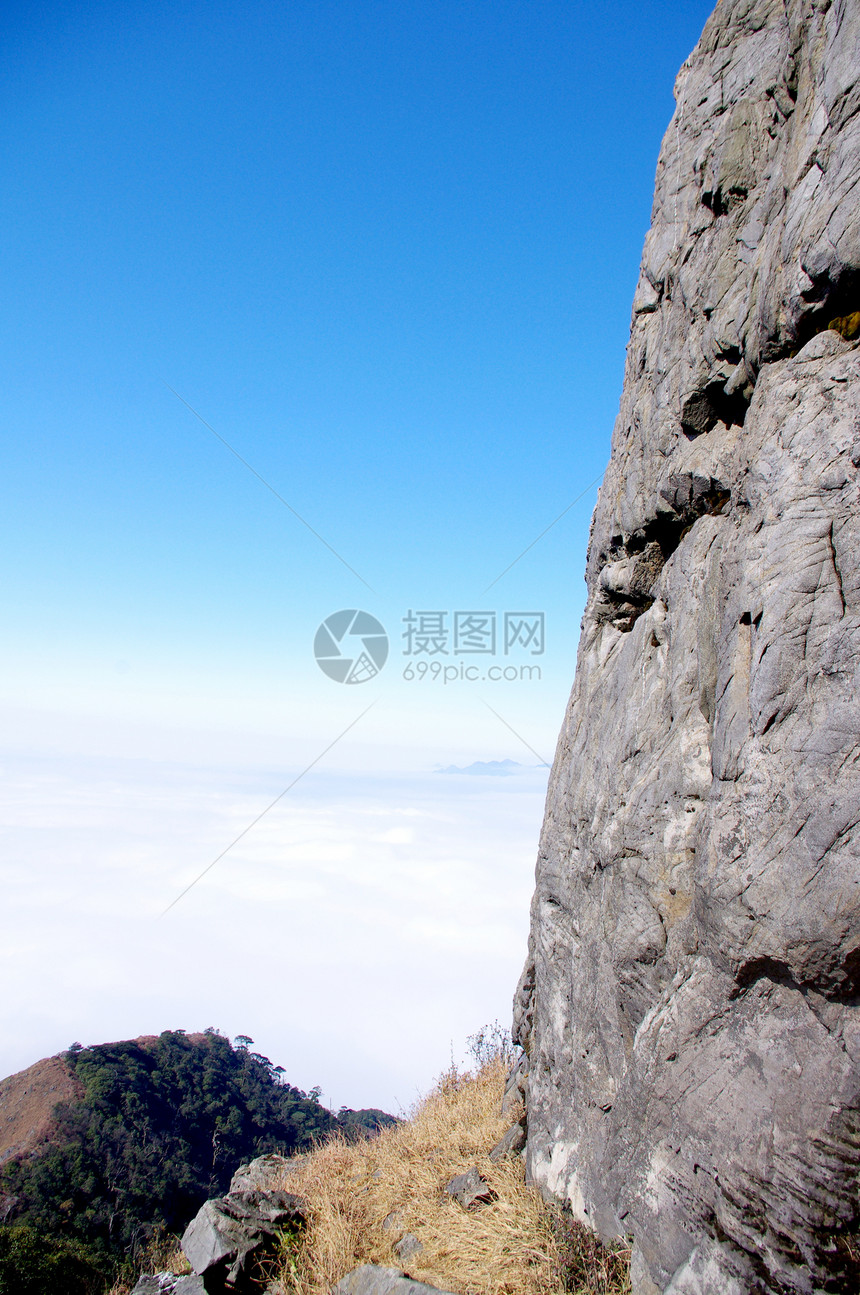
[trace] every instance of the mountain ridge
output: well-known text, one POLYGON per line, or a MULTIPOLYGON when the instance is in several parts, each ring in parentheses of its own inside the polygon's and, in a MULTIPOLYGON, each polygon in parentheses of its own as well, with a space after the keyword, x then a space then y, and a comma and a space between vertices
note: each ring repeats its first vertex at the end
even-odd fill
POLYGON ((213 1029, 196 1035, 174 1030, 85 1048, 78 1044, 0 1081, 0 1222, 27 1225, 43 1235, 89 1247, 98 1262, 126 1263, 148 1236, 182 1230, 206 1199, 225 1191, 238 1165, 270 1150, 288 1155, 306 1151, 337 1132, 352 1139, 398 1121, 380 1110, 331 1112, 320 1104, 318 1088, 309 1094, 285 1082, 283 1070, 250 1049, 253 1041, 240 1035, 234 1043, 213 1029))

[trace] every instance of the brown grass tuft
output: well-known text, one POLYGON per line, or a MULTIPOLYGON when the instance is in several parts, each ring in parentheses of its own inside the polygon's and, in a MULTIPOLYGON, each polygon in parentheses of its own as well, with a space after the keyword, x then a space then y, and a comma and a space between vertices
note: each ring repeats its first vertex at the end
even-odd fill
MULTIPOLYGON (((143 1249, 134 1255, 134 1270, 138 1273, 153 1273, 168 1272, 178 1275, 185 1275, 191 1272, 190 1266, 181 1248, 180 1238, 159 1227, 155 1229, 143 1249)), ((128 1295, 137 1280, 134 1276, 119 1277, 110 1288, 108 1295, 128 1295)))
POLYGON ((298 1295, 326 1295, 339 1279, 361 1263, 406 1267, 410 1276, 459 1295, 544 1295, 564 1291, 582 1295, 623 1295, 628 1289, 625 1257, 609 1255, 583 1228, 583 1239, 525 1183, 521 1159, 490 1162, 487 1154, 519 1113, 499 1114, 507 1064, 501 1055, 485 1063, 476 1074, 462 1074, 453 1065, 405 1122, 359 1144, 333 1139, 294 1166, 281 1182, 284 1189, 301 1194, 309 1204, 309 1223, 301 1239, 285 1239, 280 1279, 285 1289, 298 1295), (443 1191, 448 1181, 476 1164, 497 1195, 493 1202, 469 1213, 443 1191), (416 1235, 424 1249, 403 1266, 392 1249, 406 1232, 416 1235))

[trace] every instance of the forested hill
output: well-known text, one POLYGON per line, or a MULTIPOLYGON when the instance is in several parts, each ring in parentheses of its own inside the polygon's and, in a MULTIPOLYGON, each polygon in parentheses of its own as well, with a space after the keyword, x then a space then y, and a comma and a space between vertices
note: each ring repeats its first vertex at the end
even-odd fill
POLYGON ((0 1084, 0 1124, 15 1125, 15 1106, 27 1110, 28 1136, 11 1145, 0 1143, 0 1192, 0 1220, 28 1224, 45 1234, 81 1241, 107 1258, 131 1254, 158 1227, 180 1232, 207 1198, 223 1193, 239 1163, 266 1152, 298 1153, 339 1129, 351 1137, 395 1121, 382 1111, 328 1111, 320 1102, 320 1089, 305 1093, 286 1082, 282 1069, 251 1049, 253 1041, 243 1036, 232 1042, 213 1029, 201 1035, 170 1030, 154 1037, 84 1048, 77 1044, 49 1063, 66 1082, 44 1086, 41 1111, 32 1108, 39 1086, 27 1071, 0 1084))

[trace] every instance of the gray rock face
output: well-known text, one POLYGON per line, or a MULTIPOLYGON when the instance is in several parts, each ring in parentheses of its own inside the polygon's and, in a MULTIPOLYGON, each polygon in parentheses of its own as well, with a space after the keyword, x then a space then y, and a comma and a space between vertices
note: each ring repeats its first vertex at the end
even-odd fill
POLYGON ((624 389, 609 464, 592 525, 587 571, 588 596, 573 690, 553 769, 538 862, 528 961, 515 998, 515 1037, 529 1053, 527 1167, 532 1179, 607 1237, 633 1234, 636 1294, 858 1289, 846 1259, 845 1232, 857 1227, 860 1156, 860 876, 856 831, 860 810, 860 386, 860 0, 721 0, 676 84, 677 107, 660 154, 654 208, 635 299, 624 389))
MULTIPOLYGON (((407 1278, 400 1269, 373 1265, 362 1265, 346 1276, 334 1287, 333 1295, 439 1295, 439 1289, 407 1278)), ((451 1295, 448 1291, 440 1295, 451 1295)))
POLYGON ((273 1190, 282 1180, 284 1175, 304 1158, 300 1156, 287 1158, 276 1153, 268 1153, 255 1159, 239 1168, 233 1175, 229 1190, 231 1194, 240 1192, 273 1190))
POLYGON ((237 1290, 252 1287, 254 1260, 276 1243, 278 1231, 302 1223, 305 1205, 299 1197, 283 1192, 250 1191, 233 1193, 206 1202, 189 1225, 182 1238, 182 1248, 194 1272, 203 1276, 206 1290, 211 1292, 237 1290))
POLYGON ((507 1077, 501 1107, 501 1114, 506 1115, 512 1114, 517 1107, 525 1104, 527 1087, 528 1071, 528 1056, 522 1051, 512 1066, 507 1077))

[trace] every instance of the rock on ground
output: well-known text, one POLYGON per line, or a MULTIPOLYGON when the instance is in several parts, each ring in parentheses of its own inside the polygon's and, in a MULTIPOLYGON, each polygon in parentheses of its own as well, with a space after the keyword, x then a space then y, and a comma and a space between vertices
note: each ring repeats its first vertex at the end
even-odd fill
POLYGON ((406 1233, 392 1248, 397 1258, 403 1263, 407 1263, 417 1255, 421 1253, 424 1247, 416 1235, 411 1233, 406 1233))
POLYGON ((476 1166, 464 1173, 456 1176, 447 1184, 445 1191, 455 1199, 466 1210, 477 1208, 480 1205, 489 1203, 495 1198, 495 1194, 480 1173, 476 1166))
POLYGON ((438 1288, 409 1279, 399 1269, 374 1265, 362 1265, 346 1276, 334 1287, 333 1295, 451 1295, 451 1292, 440 1292, 438 1288))
POLYGON ((858 863, 860 692, 860 384, 860 0, 721 0, 676 82, 676 110, 660 153, 653 212, 634 303, 623 396, 588 548, 586 607, 573 690, 553 767, 537 867, 529 956, 515 999, 515 1037, 529 1053, 527 1168, 531 1178, 607 1238, 633 1234, 635 1295, 858 1289, 845 1236, 858 1226, 860 1147, 860 870, 858 863))

